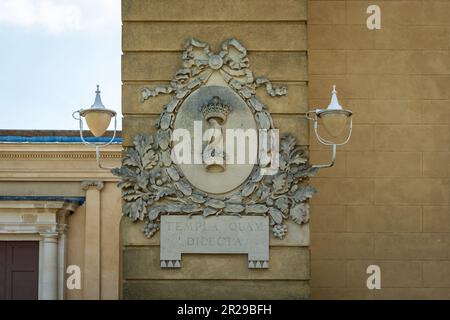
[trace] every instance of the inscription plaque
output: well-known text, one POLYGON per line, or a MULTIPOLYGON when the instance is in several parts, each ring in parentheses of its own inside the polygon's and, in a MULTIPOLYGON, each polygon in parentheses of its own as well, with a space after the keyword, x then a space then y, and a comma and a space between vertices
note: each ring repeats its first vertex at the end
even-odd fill
POLYGON ((248 254, 248 268, 268 268, 269 252, 269 218, 262 216, 251 216, 235 217, 231 216, 209 217, 206 219, 200 216, 170 216, 161 216, 161 230, 160 259, 162 268, 181 268, 181 254, 248 254))

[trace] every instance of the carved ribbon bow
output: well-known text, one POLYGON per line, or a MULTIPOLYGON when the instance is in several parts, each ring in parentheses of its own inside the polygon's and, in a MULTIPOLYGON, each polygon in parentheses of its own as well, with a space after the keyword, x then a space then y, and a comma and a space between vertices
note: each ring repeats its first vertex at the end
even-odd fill
POLYGON ((262 77, 254 78, 252 71, 249 68, 249 60, 247 55, 247 51, 236 39, 229 39, 222 43, 221 50, 217 55, 210 50, 209 44, 193 39, 191 39, 186 42, 183 54, 183 67, 177 71, 175 76, 168 86, 158 86, 152 89, 146 88, 142 89, 142 102, 163 93, 168 94, 175 92, 178 98, 183 98, 189 92, 206 82, 214 71, 219 71, 226 82, 244 98, 247 99, 254 95, 257 87, 265 84, 267 93, 272 97, 285 95, 287 92, 287 87, 274 87, 268 78, 262 77))

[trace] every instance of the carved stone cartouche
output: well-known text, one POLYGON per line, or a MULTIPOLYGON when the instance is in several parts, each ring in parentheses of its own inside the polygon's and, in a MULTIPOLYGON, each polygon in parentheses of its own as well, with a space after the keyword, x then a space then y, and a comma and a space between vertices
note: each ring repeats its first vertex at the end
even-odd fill
MULTIPOLYGON (((134 147, 126 149, 121 168, 114 169, 113 173, 121 178, 119 185, 122 191, 123 205, 123 214, 135 221, 145 221, 144 232, 147 237, 151 237, 160 229, 160 215, 202 215, 206 217, 214 215, 225 215, 248 216, 257 215, 268 216, 275 237, 282 239, 288 231, 283 221, 289 218, 299 224, 308 223, 310 218, 308 199, 312 197, 315 191, 308 183, 308 178, 318 172, 308 164, 307 151, 298 146, 294 137, 288 136, 280 138, 279 169, 274 175, 263 175, 264 170, 271 163, 257 164, 248 178, 240 187, 224 197, 217 197, 194 187, 171 158, 172 143, 170 139, 178 110, 186 97, 206 83, 213 73, 219 73, 229 87, 235 91, 247 104, 254 116, 258 129, 274 129, 273 120, 265 105, 256 97, 256 88, 264 84, 268 95, 273 97, 287 95, 287 87, 276 87, 266 78, 255 78, 250 68, 246 50, 235 38, 223 42, 221 52, 217 54, 212 53, 207 43, 191 39, 186 44, 183 54, 183 65, 168 86, 159 86, 153 89, 145 88, 142 92, 142 102, 160 94, 173 94, 172 98, 165 106, 156 125, 158 131, 153 135, 137 135, 134 140, 134 147)), ((217 120, 220 116, 210 117, 220 124, 217 120)))

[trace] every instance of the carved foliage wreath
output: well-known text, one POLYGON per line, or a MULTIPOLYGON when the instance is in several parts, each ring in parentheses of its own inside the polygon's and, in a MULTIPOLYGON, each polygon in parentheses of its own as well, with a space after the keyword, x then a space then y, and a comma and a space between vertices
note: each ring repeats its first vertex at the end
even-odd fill
POLYGON ((186 44, 183 56, 183 65, 168 86, 160 86, 153 89, 144 88, 142 92, 142 101, 161 94, 175 94, 165 107, 156 124, 157 132, 152 135, 137 135, 134 140, 134 147, 126 149, 121 168, 113 169, 113 174, 120 177, 122 181, 117 185, 122 189, 123 207, 123 214, 134 221, 145 221, 143 233, 150 238, 159 230, 160 215, 171 214, 202 215, 206 217, 214 215, 269 215, 274 236, 283 240, 288 230, 283 221, 290 218, 296 223, 301 224, 309 222, 310 212, 307 201, 316 192, 308 183, 308 178, 316 173, 317 169, 312 168, 308 163, 306 151, 298 146, 294 137, 286 136, 280 139, 279 171, 276 175, 261 175, 261 165, 256 165, 252 173, 242 187, 226 198, 215 198, 191 185, 171 159, 171 138, 174 120, 178 109, 185 97, 205 83, 214 71, 219 71, 229 86, 237 92, 248 104, 260 129, 274 129, 274 124, 266 106, 255 96, 257 87, 265 85, 267 93, 273 97, 285 95, 288 90, 284 87, 274 87, 267 78, 254 78, 250 69, 246 49, 235 39, 225 41, 219 54, 212 53, 207 43, 191 39, 186 44))

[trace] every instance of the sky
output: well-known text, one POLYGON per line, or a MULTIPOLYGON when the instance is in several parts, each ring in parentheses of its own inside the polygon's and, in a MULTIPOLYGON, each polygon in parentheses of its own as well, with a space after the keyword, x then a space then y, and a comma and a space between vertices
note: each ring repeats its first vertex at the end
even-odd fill
POLYGON ((94 103, 96 84, 100 85, 103 103, 106 107, 119 112, 121 107, 121 31, 120 0, 0 0, 0 129, 55 129, 74 130, 78 129, 78 123, 72 117, 72 112, 84 108, 88 108, 94 103))

